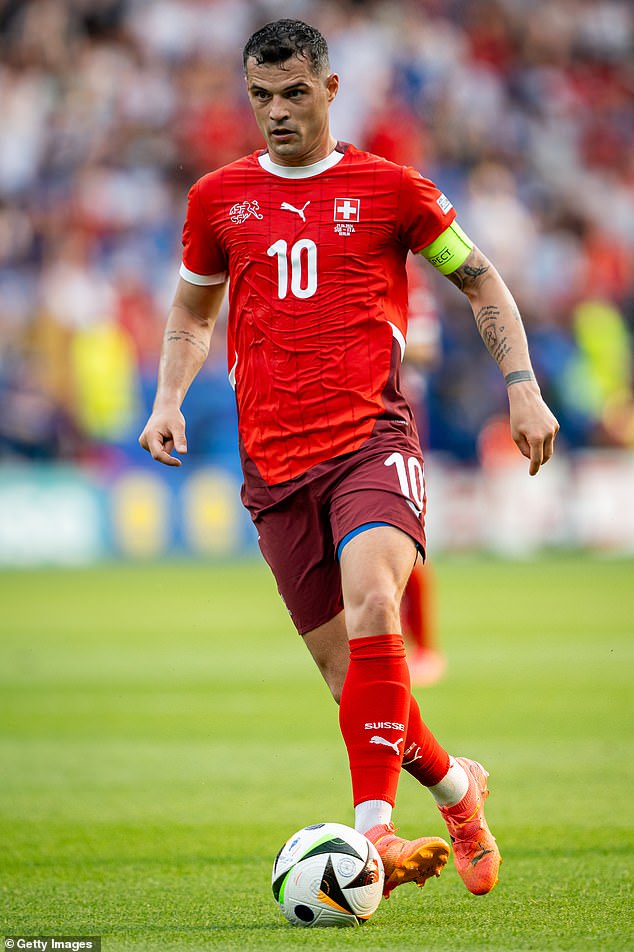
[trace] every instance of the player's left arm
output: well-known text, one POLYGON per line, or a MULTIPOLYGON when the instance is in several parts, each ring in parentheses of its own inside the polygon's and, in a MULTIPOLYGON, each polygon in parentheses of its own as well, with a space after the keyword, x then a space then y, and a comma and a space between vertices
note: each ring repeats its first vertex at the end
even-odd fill
POLYGON ((438 240, 420 252, 465 294, 471 306, 479 333, 488 351, 498 364, 506 382, 509 402, 511 431, 513 438, 523 455, 530 460, 529 475, 536 475, 541 465, 551 458, 559 424, 543 399, 531 363, 526 335, 519 311, 510 291, 493 265, 480 250, 471 243, 455 222, 438 240))

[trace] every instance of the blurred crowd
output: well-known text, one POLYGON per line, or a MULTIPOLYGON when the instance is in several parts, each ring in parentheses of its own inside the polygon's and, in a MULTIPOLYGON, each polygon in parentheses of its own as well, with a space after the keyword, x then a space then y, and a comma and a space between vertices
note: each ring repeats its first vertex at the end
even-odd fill
MULTIPOLYGON (((336 136, 421 170, 453 200, 462 227, 496 264, 519 301, 543 392, 562 424, 561 441, 569 447, 634 446, 633 353, 634 152, 632 138, 632 6, 625 0, 424 0, 355 3, 345 0, 0 0, 0 459, 119 461, 140 455, 135 442, 151 400, 164 319, 177 279, 187 188, 202 174, 261 146, 244 91, 240 50, 252 30, 278 16, 296 16, 316 24, 329 40, 332 67, 341 75, 341 90, 331 117, 336 136)), ((503 380, 481 343, 464 299, 450 283, 432 273, 429 278, 441 327, 440 353, 427 375, 428 446, 465 460, 476 459, 481 431, 506 408, 503 380)), ((232 451, 233 399, 225 379, 223 341, 219 332, 208 366, 188 397, 192 452, 207 457, 232 451)))

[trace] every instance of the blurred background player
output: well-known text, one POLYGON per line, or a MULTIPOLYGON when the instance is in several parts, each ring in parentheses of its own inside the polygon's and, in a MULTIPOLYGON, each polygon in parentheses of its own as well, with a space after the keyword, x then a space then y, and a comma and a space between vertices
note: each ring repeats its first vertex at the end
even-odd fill
MULTIPOLYGON (((409 297, 407 347, 402 369, 402 383, 404 391, 414 412, 421 444, 425 448, 428 444, 428 404, 427 400, 428 374, 438 365, 441 355, 441 330, 438 310, 431 287, 422 267, 415 256, 409 256, 407 266, 409 297)), ((435 597, 436 589, 433 570, 428 557, 425 562, 418 556, 404 591, 401 603, 401 622, 408 652, 408 662, 412 686, 428 687, 441 679, 446 669, 446 659, 438 644, 438 624, 435 597)))

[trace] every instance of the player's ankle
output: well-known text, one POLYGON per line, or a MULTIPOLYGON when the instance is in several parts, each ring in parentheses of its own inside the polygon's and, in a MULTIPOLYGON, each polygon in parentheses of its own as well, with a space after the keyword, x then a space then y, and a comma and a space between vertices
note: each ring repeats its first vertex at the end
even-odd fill
POLYGON ((360 832, 364 833, 376 826, 390 824, 393 810, 392 805, 386 801, 382 800, 367 800, 360 803, 355 806, 355 829, 360 832))
POLYGON ((438 806, 443 808, 452 807, 459 803, 467 796, 470 784, 468 775, 464 768, 451 756, 448 771, 440 782, 428 788, 438 806))

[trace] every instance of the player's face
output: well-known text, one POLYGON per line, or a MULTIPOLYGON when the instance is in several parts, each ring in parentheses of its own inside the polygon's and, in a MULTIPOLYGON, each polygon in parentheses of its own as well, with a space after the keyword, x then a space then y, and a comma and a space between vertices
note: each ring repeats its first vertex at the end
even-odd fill
POLYGON ((337 74, 315 75, 305 57, 294 56, 282 65, 259 65, 252 57, 247 61, 246 80, 248 95, 259 127, 266 141, 271 158, 278 164, 288 166, 309 165, 327 156, 336 144, 330 133, 328 111, 339 87, 337 74))

